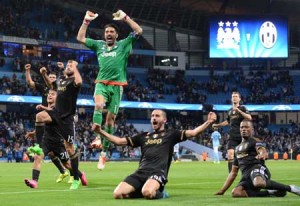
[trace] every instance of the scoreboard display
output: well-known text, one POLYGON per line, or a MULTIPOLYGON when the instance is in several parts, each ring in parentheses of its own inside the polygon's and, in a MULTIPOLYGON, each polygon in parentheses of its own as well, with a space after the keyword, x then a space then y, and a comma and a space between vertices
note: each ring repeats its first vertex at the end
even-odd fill
POLYGON ((287 17, 281 16, 214 16, 209 18, 209 54, 210 58, 288 58, 288 22, 287 17))

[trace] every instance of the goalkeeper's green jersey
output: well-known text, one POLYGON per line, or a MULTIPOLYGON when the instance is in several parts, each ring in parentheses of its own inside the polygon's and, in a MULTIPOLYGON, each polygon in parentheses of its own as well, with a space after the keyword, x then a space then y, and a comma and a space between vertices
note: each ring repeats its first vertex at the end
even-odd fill
POLYGON ((130 33, 128 37, 122 40, 116 42, 114 47, 109 51, 105 41, 101 40, 96 40, 88 38, 86 40, 85 45, 96 53, 97 55, 99 67, 99 71, 96 79, 96 83, 101 82, 106 84, 123 86, 127 85, 127 81, 126 72, 128 58, 132 49, 133 44, 134 44, 138 37, 135 33, 130 33))

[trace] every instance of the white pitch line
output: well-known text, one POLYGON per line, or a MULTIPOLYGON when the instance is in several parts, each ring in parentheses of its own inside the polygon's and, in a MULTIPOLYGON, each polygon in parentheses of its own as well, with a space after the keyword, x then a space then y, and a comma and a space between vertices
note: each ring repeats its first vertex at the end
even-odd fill
POLYGON ((35 189, 31 189, 27 191, 11 192, 0 192, 0 195, 11 195, 20 194, 37 193, 43 193, 60 192, 69 192, 78 191, 95 190, 102 190, 111 189, 107 187, 105 188, 106 187, 102 187, 100 188, 87 188, 75 190, 66 189, 62 190, 43 190, 35 189))

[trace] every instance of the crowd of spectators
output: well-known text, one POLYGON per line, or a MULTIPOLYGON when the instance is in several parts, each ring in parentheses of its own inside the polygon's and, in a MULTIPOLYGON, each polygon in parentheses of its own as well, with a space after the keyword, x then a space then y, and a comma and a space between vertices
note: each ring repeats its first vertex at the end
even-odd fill
POLYGON ((0 94, 12 95, 13 94, 21 95, 25 95, 26 91, 26 87, 24 81, 25 80, 19 79, 17 78, 16 74, 13 74, 11 78, 4 75, 0 78, 0 94))
MULTIPOLYGON (((241 69, 233 69, 231 73, 224 75, 214 75, 213 69, 210 75, 205 80, 197 78, 197 76, 187 77, 183 71, 178 71, 174 72, 150 68, 146 76, 146 81, 142 82, 132 74, 129 79, 129 86, 125 90, 124 100, 157 102, 161 99, 165 99, 166 95, 171 96, 173 101, 179 103, 189 103, 200 104, 207 103, 207 95, 216 95, 219 93, 230 94, 232 90, 246 89, 243 95, 243 103, 248 104, 267 104, 279 102, 284 103, 298 104, 300 102, 299 98, 295 96, 295 89, 292 78, 287 71, 276 72, 272 71, 259 70, 255 66, 254 72, 248 74, 244 74, 241 69)), ((17 36, 29 38, 48 40, 75 41, 74 37, 83 18, 76 11, 66 12, 63 8, 44 0, 34 0, 29 2, 20 0, 4 0, 0 6, 0 10, 3 15, 0 18, 0 34, 17 36), (51 27, 53 31, 46 29, 51 27), (64 35, 58 33, 64 31, 64 35), (69 37, 72 33, 73 38, 69 37)), ((23 84, 24 80, 14 79, 10 79, 8 83, 5 76, 1 90, 3 94, 25 94, 27 92, 23 84)), ((83 72, 84 82, 93 82, 98 69, 96 65, 85 64, 81 67, 83 72)), ((30 59, 20 56, 15 58, 14 64, 12 65, 13 71, 21 72, 25 63, 31 62, 30 59)), ((101 21, 96 23, 91 27, 101 28, 107 23, 111 22, 111 17, 108 18, 105 13, 100 13, 101 21)), ((93 85, 89 84, 84 84, 81 94, 93 96, 93 85)), ((87 36, 97 39, 101 39, 101 31, 89 28, 87 36)), ((34 66, 38 75, 38 69, 42 66, 48 66, 52 71, 53 66, 46 61, 41 60, 34 66)), ((135 56, 138 58, 131 58, 130 66, 134 62, 139 65, 143 63, 142 56, 135 56)), ((129 30, 126 25, 120 24, 122 34, 127 34, 129 30)), ((137 43, 139 48, 147 47, 146 42, 142 40, 137 43)), ((0 67, 6 65, 5 60, 3 57, 0 62, 0 67)), ((221 102, 225 104, 231 103, 229 98, 221 102)))
MULTIPOLYGON (((35 113, 33 107, 31 112, 27 111, 21 112, 0 112, 0 158, 4 158, 8 161, 14 160, 18 162, 23 160, 23 156, 28 147, 32 145, 34 141, 25 139, 26 132, 34 129, 34 119, 35 113)), ((272 153, 276 152, 280 153, 289 152, 298 145, 300 144, 300 128, 293 122, 287 127, 282 127, 278 126, 274 129, 268 129, 267 115, 254 121, 256 136, 260 138, 266 142, 268 151, 272 153)), ((95 149, 90 146, 91 142, 95 137, 95 134, 91 131, 92 113, 86 112, 78 112, 79 119, 76 125, 76 145, 81 154, 81 161, 97 160, 100 149, 95 149)), ((202 120, 198 118, 201 116, 201 112, 184 113, 176 111, 168 112, 168 120, 167 127, 177 129, 191 129, 197 126, 202 120)), ((127 111, 122 109, 118 115, 115 134, 118 136, 126 137, 135 135, 139 132, 132 123, 127 123, 127 111)), ((127 146, 119 146, 111 145, 109 152, 110 157, 112 158, 117 154, 116 158, 126 158, 135 159, 140 156, 140 149, 127 146)), ((210 134, 212 131, 208 130, 203 133, 193 138, 193 141, 208 147, 212 148, 212 144, 210 140, 210 134)), ((228 138, 228 130, 221 129, 221 135, 222 135, 220 151, 226 153, 226 146, 228 138)))
POLYGON ((296 97, 294 97, 294 84, 293 80, 288 71, 280 71, 276 72, 266 71, 262 71, 252 72, 252 71, 245 75, 241 72, 237 75, 235 75, 235 81, 239 88, 245 88, 248 90, 248 94, 244 99, 244 103, 261 104, 272 102, 279 102, 284 103, 299 104, 299 99, 296 97))
POLYGON ((207 103, 207 95, 217 95, 221 93, 225 94, 229 97, 223 101, 222 104, 230 104, 230 95, 232 91, 238 91, 242 89, 244 93, 242 97, 244 104, 269 104, 274 103, 299 104, 300 102, 299 98, 295 94, 295 88, 293 80, 288 71, 264 71, 250 72, 245 74, 241 71, 233 71, 224 75, 196 76, 190 77, 185 75, 184 71, 178 70, 171 73, 170 70, 149 69, 146 82, 142 82, 133 75, 130 76, 129 81, 129 86, 125 93, 127 100, 138 101, 146 101, 155 102, 165 98, 164 95, 170 95, 174 96, 174 102, 181 103, 185 103, 200 104, 207 103))
MULTIPOLYGON (((46 42, 50 40, 58 41, 77 42, 75 37, 82 22, 84 12, 81 13, 73 10, 67 10, 61 6, 53 4, 51 1, 41 0, 33 0, 29 1, 19 0, 2 0, 0 7, 0 11, 2 15, 0 17, 0 34, 10 36, 14 36, 39 40, 43 40, 46 42)), ((102 29, 106 23, 112 23, 111 16, 108 16, 104 13, 100 13, 101 21, 98 21, 90 26, 92 29, 87 30, 87 36, 96 39, 102 39, 102 32, 98 29, 102 29)), ((136 44, 136 48, 143 48, 152 49, 151 45, 142 37, 136 44)), ((128 26, 121 23, 117 23, 122 33, 118 36, 121 38, 128 34, 129 30, 128 26)))
MULTIPOLYGON (((143 102, 158 102, 167 96, 171 96, 170 100, 177 103, 203 104, 207 103, 207 95, 217 95, 221 93, 228 97, 223 100, 222 104, 230 104, 230 93, 233 91, 242 91, 242 100, 244 104, 272 104, 276 103, 291 104, 299 104, 300 100, 294 92, 299 89, 295 87, 294 82, 288 71, 251 71, 245 75, 243 71, 233 71, 223 75, 198 76, 186 76, 183 70, 172 71, 168 70, 153 69, 149 69, 148 73, 142 74, 144 81, 132 73, 128 73, 128 85, 124 90, 123 100, 143 102)), ((5 66, 11 68, 12 73, 11 77, 3 74, 0 78, 0 93, 5 94, 13 94, 22 95, 26 94, 33 95, 38 95, 33 91, 26 87, 24 74, 24 65, 28 63, 32 64, 33 77, 35 81, 42 81, 39 74, 39 69, 44 66, 51 72, 55 72, 60 75, 61 73, 56 66, 56 62, 48 60, 32 60, 26 57, 15 57, 13 63, 4 63, 5 66)), ((84 84, 81 91, 81 95, 85 95, 92 98, 94 85, 93 84, 98 72, 98 64, 80 64, 79 68, 83 78, 84 84)), ((209 102, 214 104, 216 102, 209 102)))
MULTIPOLYGON (((34 124, 35 114, 34 109, 31 108, 31 112, 29 112, 30 108, 27 108, 28 112, 4 112, 0 111, 0 158, 5 157, 8 161, 10 156, 11 157, 18 162, 22 162, 24 153, 26 153, 28 147, 34 145, 34 140, 29 140, 25 138, 25 133, 34 129, 34 124)), ((95 159, 100 151, 91 147, 91 141, 95 138, 95 134, 91 131, 92 117, 92 113, 80 112, 78 114, 78 121, 76 124, 76 143, 77 147, 81 154, 81 160, 85 161, 95 159)), ((127 124, 126 117, 121 111, 117 119, 116 134, 122 136, 122 137, 131 136, 138 133, 138 132, 132 124, 127 124)), ((140 152, 136 149, 131 148, 127 146, 123 147, 117 147, 112 145, 110 149, 110 156, 114 153, 119 153, 120 157, 129 158, 139 158, 140 152)))
POLYGON ((32 23, 42 21, 53 26, 51 27, 55 29, 55 24, 58 23, 63 24, 62 18, 63 20, 71 19, 73 18, 62 16, 63 12, 58 12, 61 10, 57 8, 50 9, 48 4, 43 0, 24 1, 20 0, 15 0, 7 1, 9 0, 4 0, 1 4, 0 8, 1 12, 0 23, 0 33, 10 36, 13 34, 14 36, 27 38, 40 39, 59 39, 59 30, 54 29, 50 31, 46 30, 42 30, 32 23))

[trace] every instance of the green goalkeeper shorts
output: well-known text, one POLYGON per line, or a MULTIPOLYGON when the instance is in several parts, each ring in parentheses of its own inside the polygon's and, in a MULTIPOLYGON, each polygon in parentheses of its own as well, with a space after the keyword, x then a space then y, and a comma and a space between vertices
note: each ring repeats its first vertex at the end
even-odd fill
POLYGON ((95 89, 94 96, 99 95, 103 96, 104 97, 106 101, 105 105, 107 110, 112 113, 116 115, 118 112, 120 104, 122 98, 123 90, 123 86, 109 85, 101 83, 97 83, 95 87, 95 89))

